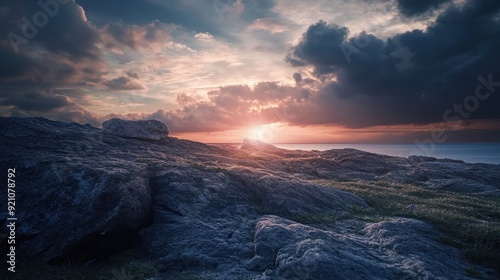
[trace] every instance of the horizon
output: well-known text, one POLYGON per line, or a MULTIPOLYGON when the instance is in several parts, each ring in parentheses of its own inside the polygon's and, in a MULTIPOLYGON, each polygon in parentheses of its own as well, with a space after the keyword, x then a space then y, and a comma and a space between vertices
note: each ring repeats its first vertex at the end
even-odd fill
MULTIPOLYGON (((415 145, 415 143, 408 142, 388 143, 363 142, 353 143, 270 143, 266 142, 256 139, 251 140, 257 140, 267 144, 276 145, 415 145)), ((436 145, 457 145, 464 144, 462 145, 473 144, 500 144, 500 142, 449 142, 447 143, 436 143, 436 145)), ((217 142, 201 142, 207 144, 229 144, 238 145, 242 143, 235 142, 231 143, 227 142, 215 143, 217 142)), ((178 138, 181 139, 183 138, 178 138)), ((188 140, 190 139, 185 139, 188 140)))
POLYGON ((175 137, 206 143, 238 143, 247 137, 269 143, 298 144, 342 144, 399 143, 430 144, 453 143, 500 143, 500 54, 500 2, 494 1, 450 0, 414 2, 406 0, 375 1, 368 3, 363 0, 350 1, 322 0, 307 4, 297 0, 250 1, 246 0, 191 0, 183 1, 111 0, 104 3, 86 0, 49 0, 37 2, 24 0, 0 4, 0 59, 5 62, 0 68, 0 116, 35 117, 100 126, 103 121, 112 118, 135 120, 156 119, 166 124, 175 137))

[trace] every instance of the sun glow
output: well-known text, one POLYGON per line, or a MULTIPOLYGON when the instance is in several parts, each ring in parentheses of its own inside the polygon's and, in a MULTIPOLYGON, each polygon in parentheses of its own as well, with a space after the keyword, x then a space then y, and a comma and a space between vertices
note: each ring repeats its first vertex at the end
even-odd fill
POLYGON ((251 139, 257 140, 265 142, 268 142, 270 137, 272 137, 272 135, 263 127, 265 126, 257 126, 259 127, 255 127, 249 130, 247 137, 251 139))
POLYGON ((276 123, 262 125, 255 127, 251 128, 248 132, 246 137, 268 143, 273 143, 276 139, 279 134, 282 133, 285 128, 285 124, 278 122, 276 123))

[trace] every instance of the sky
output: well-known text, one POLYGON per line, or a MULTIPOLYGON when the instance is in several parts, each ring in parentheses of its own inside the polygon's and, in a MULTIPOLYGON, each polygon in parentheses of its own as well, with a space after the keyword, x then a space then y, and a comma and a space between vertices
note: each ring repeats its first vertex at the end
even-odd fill
POLYGON ((238 143, 249 137, 272 143, 413 143, 500 142, 500 0, 444 0, 325 0, 309 1, 287 0, 41 0, 4 0, 0 4, 0 116, 41 117, 68 122, 89 123, 97 127, 109 118, 139 119, 156 119, 165 123, 173 136, 208 143, 238 143))

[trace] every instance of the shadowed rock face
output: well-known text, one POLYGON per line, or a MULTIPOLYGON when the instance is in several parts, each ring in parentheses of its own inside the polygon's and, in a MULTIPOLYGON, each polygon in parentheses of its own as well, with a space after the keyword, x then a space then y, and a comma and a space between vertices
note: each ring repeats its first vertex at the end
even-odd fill
MULTIPOLYGON (((251 279, 351 279, 359 275, 384 279, 447 277, 465 279, 464 268, 473 266, 462 259, 455 249, 432 240, 439 232, 423 222, 409 219, 394 219, 378 223, 349 220, 332 225, 308 226, 282 218, 330 213, 343 214, 353 208, 370 208, 362 198, 344 191, 312 183, 310 179, 361 179, 416 183, 423 187, 448 189, 463 192, 498 194, 500 183, 500 165, 475 164, 421 157, 401 158, 378 155, 349 149, 320 152, 287 151, 253 140, 246 140, 241 149, 227 146, 213 146, 169 137, 166 126, 156 121, 133 122, 116 120, 105 122, 102 129, 84 125, 55 122, 40 118, 0 118, 0 169, 16 168, 17 236, 20 258, 50 261, 56 261, 69 257, 85 261, 106 256, 135 243, 134 254, 152 258, 159 263, 165 276, 174 271, 189 270, 201 277, 224 279, 236 279, 241 276, 251 279)), ((0 221, 7 223, 7 213, 1 212, 0 221)))

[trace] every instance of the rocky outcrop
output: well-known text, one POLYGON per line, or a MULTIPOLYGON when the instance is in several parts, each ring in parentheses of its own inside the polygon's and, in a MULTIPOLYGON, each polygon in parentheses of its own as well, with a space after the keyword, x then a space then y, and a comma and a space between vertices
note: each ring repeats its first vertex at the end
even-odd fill
POLYGON ((332 150, 321 152, 314 151, 310 152, 276 150, 255 148, 252 153, 258 151, 259 155, 265 159, 255 161, 270 168, 294 174, 296 176, 306 179, 372 180, 377 180, 418 185, 428 188, 446 190, 465 193, 480 193, 490 195, 500 195, 500 165, 482 164, 470 164, 463 161, 425 157, 412 156, 408 158, 395 157, 377 154, 350 149, 332 150), (275 156, 279 156, 280 161, 273 160, 275 156))
MULTIPOLYGON (((397 218, 377 223, 347 220, 325 225, 301 224, 290 219, 324 214, 342 216, 352 209, 370 210, 370 205, 354 194, 318 184, 317 179, 408 181, 424 188, 438 188, 456 191, 497 194, 500 186, 500 166, 423 158, 400 158, 378 155, 349 149, 320 152, 288 151, 252 140, 246 140, 242 148, 209 145, 168 137, 167 126, 155 121, 133 122, 118 120, 105 121, 102 130, 88 125, 70 124, 37 118, 0 118, 0 169, 16 168, 17 234, 19 253, 22 258, 55 262, 68 258, 86 261, 102 258, 133 246, 134 256, 146 256, 158 263, 165 279, 174 271, 189 270, 197 276, 213 279, 350 279, 359 275, 384 279, 447 277, 465 279, 464 268, 475 266, 466 262, 455 249, 434 241, 438 231, 421 221, 397 218)), ((7 223, 7 213, 0 212, 0 222, 7 223)))
POLYGON ((17 190, 19 206, 16 213, 20 226, 17 233, 28 239, 20 248, 26 257, 49 261, 57 261, 63 257, 94 258, 106 255, 116 248, 133 241, 133 233, 145 226, 151 213, 151 197, 145 164, 125 163, 115 164, 108 162, 94 163, 89 161, 59 162, 50 165, 42 162, 31 162, 32 166, 20 164, 16 165, 17 175, 20 179, 17 190), (66 170, 57 175, 51 168, 66 170))
POLYGON ((462 268, 468 265, 465 261, 461 260, 459 249, 441 245, 434 240, 439 233, 427 224, 416 220, 399 218, 377 223, 367 223, 351 220, 347 220, 336 225, 330 230, 324 230, 300 224, 275 216, 266 216, 259 219, 256 225, 254 250, 255 256, 245 265, 249 269, 264 272, 258 279, 447 279, 472 279, 465 275, 462 268))
POLYGON ((136 121, 129 121, 118 119, 111 119, 102 123, 103 127, 103 132, 113 134, 124 138, 128 138, 144 140, 148 140, 155 141, 163 139, 167 137, 169 133, 167 126, 161 122, 156 120, 136 121))

